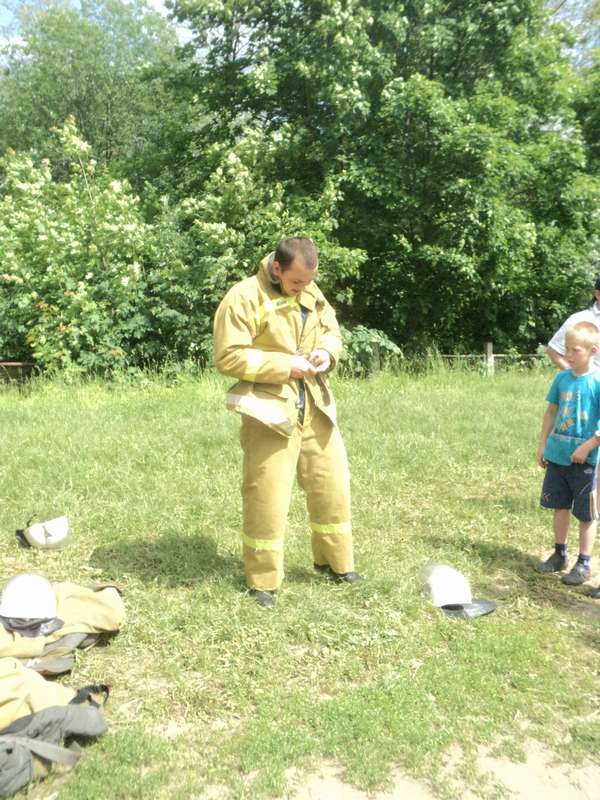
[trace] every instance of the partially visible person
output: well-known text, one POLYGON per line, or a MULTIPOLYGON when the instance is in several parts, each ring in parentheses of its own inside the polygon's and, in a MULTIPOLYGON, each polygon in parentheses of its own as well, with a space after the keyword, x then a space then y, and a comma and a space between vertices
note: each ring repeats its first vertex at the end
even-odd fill
MULTIPOLYGON (((600 372, 593 363, 600 349, 600 334, 595 324, 589 321, 579 321, 566 331, 564 360, 569 366, 555 377, 547 396, 548 406, 544 415, 537 453, 537 462, 546 470, 540 501, 542 507, 554 510, 553 522, 555 549, 548 559, 539 566, 540 572, 557 572, 565 570, 568 565, 567 543, 571 514, 579 520, 579 555, 574 567, 560 579, 566 585, 579 585, 590 579, 590 561, 596 533, 598 515, 596 497, 597 469, 600 440, 600 372)), ((593 597, 600 598, 600 587, 592 592, 593 597)))
MULTIPOLYGON (((548 344, 547 350, 547 354, 550 359, 559 369, 564 370, 569 369, 569 365, 565 358, 565 337, 567 330, 577 323, 585 321, 594 324, 600 331, 600 275, 595 279, 593 303, 590 308, 575 313, 569 316, 552 338, 548 344)), ((597 352, 594 358, 595 365, 600 368, 600 352, 597 352)))

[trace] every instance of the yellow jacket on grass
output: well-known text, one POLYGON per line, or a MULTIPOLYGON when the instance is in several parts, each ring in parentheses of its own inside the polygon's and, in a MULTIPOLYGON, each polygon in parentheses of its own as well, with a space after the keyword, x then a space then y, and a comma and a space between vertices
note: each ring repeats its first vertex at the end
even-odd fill
POLYGON ((16 632, 10 632, 0 625, 0 657, 11 657, 26 659, 42 656, 48 646, 73 633, 86 634, 99 634, 119 631, 125 622, 125 609, 123 601, 116 588, 109 586, 96 590, 68 582, 52 583, 56 598, 56 616, 64 622, 63 626, 47 636, 23 636, 16 632))
MULTIPOLYGON (((290 378, 292 356, 301 355, 307 358, 312 351, 318 348, 326 350, 334 367, 342 350, 341 336, 335 313, 313 280, 298 296, 284 296, 269 278, 268 269, 269 258, 265 258, 255 276, 242 281, 231 288, 219 306, 214 323, 215 363, 220 372, 239 381, 227 393, 227 408, 252 417, 287 437, 292 435, 298 420, 299 382, 290 378), (300 305, 309 312, 303 328, 299 311, 300 305)), ((335 423, 336 417, 335 404, 325 373, 305 377, 304 386, 315 407, 327 415, 335 423)))
POLYGON ((55 682, 48 681, 36 672, 27 668, 16 658, 0 658, 0 730, 11 724, 14 720, 52 706, 69 704, 76 694, 73 689, 55 682))

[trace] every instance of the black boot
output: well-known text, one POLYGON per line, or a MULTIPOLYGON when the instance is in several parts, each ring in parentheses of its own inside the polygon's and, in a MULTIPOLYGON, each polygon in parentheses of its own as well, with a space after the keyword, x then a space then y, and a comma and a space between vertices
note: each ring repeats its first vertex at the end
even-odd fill
POLYGON ((258 605, 264 608, 272 608, 275 606, 276 600, 274 592, 270 591, 263 591, 255 589, 250 589, 248 593, 251 597, 253 597, 258 605))
POLYGON ((362 580, 362 577, 358 573, 353 571, 344 573, 337 573, 333 571, 329 565, 320 565, 315 563, 314 567, 316 571, 322 574, 325 574, 333 580, 337 582, 343 582, 351 584, 356 583, 362 580))

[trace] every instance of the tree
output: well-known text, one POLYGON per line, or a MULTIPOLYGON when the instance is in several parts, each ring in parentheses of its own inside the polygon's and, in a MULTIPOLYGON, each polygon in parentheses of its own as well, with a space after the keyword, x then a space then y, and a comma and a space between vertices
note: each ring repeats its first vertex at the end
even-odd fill
POLYGON ((18 150, 32 149, 46 153, 52 140, 51 129, 72 115, 82 136, 91 146, 100 166, 110 163, 113 174, 125 174, 140 190, 144 180, 156 180, 175 158, 180 126, 187 106, 176 101, 167 83, 177 72, 176 37, 172 26, 158 13, 150 10, 142 0, 123 3, 116 0, 83 0, 77 9, 64 2, 46 7, 26 5, 21 12, 21 42, 6 47, 4 73, 0 81, 0 145, 18 150))
POLYGON ((42 368, 95 372, 162 363, 168 358, 206 360, 211 349, 212 316, 228 284, 255 271, 258 260, 278 238, 290 230, 314 236, 327 263, 337 263, 337 271, 323 270, 320 280, 331 296, 349 297, 343 280, 354 277, 363 254, 340 247, 330 235, 335 228, 336 194, 332 191, 312 203, 306 199, 285 203, 285 187, 254 174, 251 169, 260 154, 267 157, 273 143, 259 131, 248 130, 233 150, 217 145, 212 153, 213 168, 198 197, 171 204, 165 196, 153 222, 145 221, 138 198, 126 181, 114 179, 90 157, 90 146, 80 138, 72 117, 54 134, 53 158, 37 160, 26 154, 9 151, 0 162, 1 197, 0 206, 0 352, 6 358, 34 359, 42 368), (57 178, 56 162, 61 163, 61 176, 57 178))
POLYGON ((216 139, 233 141, 248 120, 279 137, 280 146, 271 159, 256 166, 286 186, 286 202, 319 197, 326 185, 337 192, 337 239, 344 247, 368 253, 353 289, 354 301, 343 310, 346 319, 376 326, 410 347, 474 348, 490 336, 502 344, 535 345, 571 304, 578 305, 590 280, 590 243, 595 229, 598 183, 586 175, 585 153, 572 108, 577 81, 561 48, 568 38, 564 26, 549 24, 543 0, 396 0, 392 2, 341 0, 174 0, 174 14, 194 28, 197 59, 193 72, 198 92, 211 111, 222 110, 212 129, 216 139))
POLYGON ((600 45, 600 0, 548 0, 547 5, 552 19, 567 23, 572 33, 572 41, 567 51, 570 59, 576 68, 583 69, 589 66, 593 58, 594 49, 600 45))
POLYGON ((535 138, 528 133, 532 121, 520 105, 488 87, 464 102, 447 98, 438 84, 416 76, 389 87, 378 120, 378 143, 367 137, 359 145, 353 167, 347 178, 347 222, 341 232, 342 242, 359 237, 368 253, 379 255, 366 264, 355 292, 354 319, 363 320, 367 315, 372 324, 420 348, 434 343, 445 350, 471 349, 490 339, 502 347, 531 345, 553 325, 573 296, 589 294, 589 243, 600 186, 583 173, 584 151, 578 136, 559 130, 542 131, 535 138))
POLYGON ((2 193, 0 200, 0 351, 5 358, 33 360, 42 368, 94 373, 161 363, 170 358, 200 357, 210 329, 197 278, 186 261, 189 245, 179 229, 175 216, 167 204, 156 224, 145 222, 138 198, 126 181, 113 178, 105 171, 99 171, 88 144, 79 136, 72 117, 55 134, 57 141, 51 148, 64 173, 56 179, 56 161, 49 159, 34 160, 30 155, 9 151, 0 162, 2 193))

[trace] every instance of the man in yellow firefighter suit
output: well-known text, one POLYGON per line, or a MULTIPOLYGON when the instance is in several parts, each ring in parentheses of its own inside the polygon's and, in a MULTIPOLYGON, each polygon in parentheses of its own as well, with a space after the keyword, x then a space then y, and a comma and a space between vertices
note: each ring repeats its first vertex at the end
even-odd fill
POLYGON ((336 421, 334 401, 326 375, 336 364, 341 350, 341 336, 334 312, 313 280, 318 270, 318 254, 313 241, 303 237, 290 237, 281 241, 273 254, 263 260, 257 274, 234 285, 221 302, 214 320, 215 363, 220 372, 239 381, 227 393, 227 408, 241 414, 241 443, 243 451, 243 553, 247 585, 259 606, 272 607, 283 576, 283 542, 294 477, 305 492, 312 536, 312 550, 315 569, 338 581, 353 583, 361 579, 354 570, 350 510, 350 485, 346 451, 336 421))

